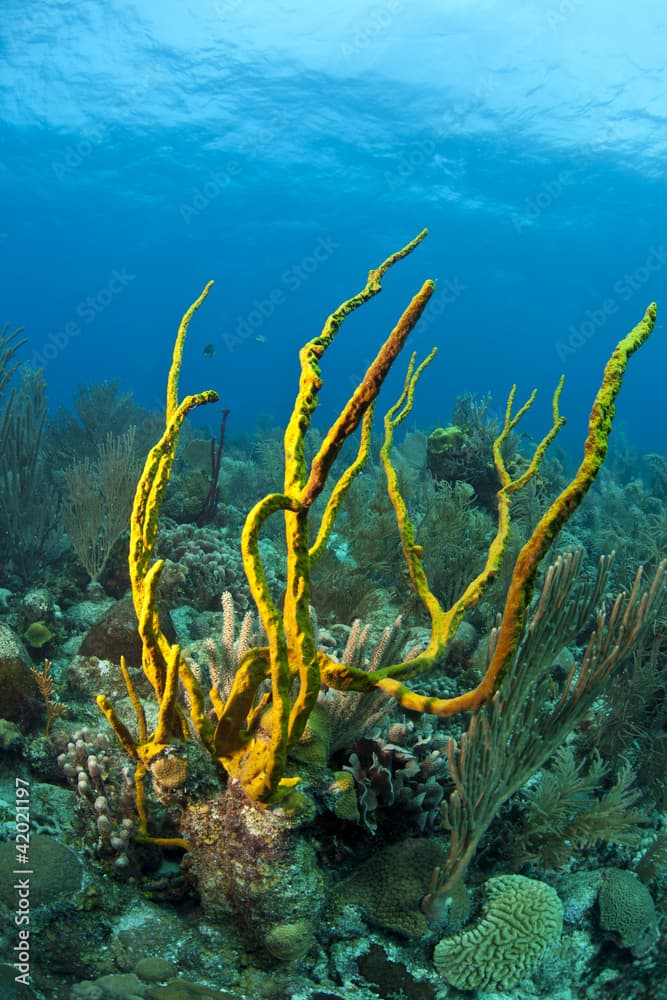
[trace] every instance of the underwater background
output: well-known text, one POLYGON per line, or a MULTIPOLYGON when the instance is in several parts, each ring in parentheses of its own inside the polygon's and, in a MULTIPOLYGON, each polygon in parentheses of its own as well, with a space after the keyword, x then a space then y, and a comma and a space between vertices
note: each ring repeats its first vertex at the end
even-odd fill
MULTIPOLYGON (((0 869, 0 983, 3 995, 103 1000, 113 996, 429 1000, 460 997, 666 997, 667 831, 667 616, 663 596, 667 535, 667 445, 663 407, 667 350, 661 309, 667 299, 667 15, 656 0, 594 0, 266 3, 236 0, 53 0, 28 3, 0 0, 0 869), (387 700, 385 691, 341 693, 329 677, 301 739, 289 747, 286 775, 302 778, 292 801, 258 806, 226 754, 207 755, 206 725, 168 741, 146 768, 149 830, 168 845, 148 844, 133 785, 143 730, 119 661, 125 656, 152 733, 165 685, 147 675, 134 610, 141 587, 128 571, 132 498, 147 454, 164 430, 166 382, 179 320, 211 279, 215 285, 190 322, 178 396, 214 389, 220 402, 196 408, 184 425, 151 556, 166 560, 156 600, 166 645, 179 646, 217 721, 245 651, 264 644, 239 547, 246 514, 263 495, 283 489, 283 433, 299 390, 299 352, 337 307, 364 288, 367 274, 428 227, 428 238, 384 274, 382 293, 349 316, 321 362, 323 384, 304 454, 309 462, 414 294, 431 278, 436 289, 381 391, 368 462, 349 489, 308 586, 314 611, 306 630, 322 655, 372 674, 427 648, 429 619, 411 583, 379 456, 383 415, 400 395, 411 349, 420 361, 437 346, 394 441, 393 462, 433 594, 448 609, 483 568, 496 528, 498 473, 492 454, 512 385, 518 384, 515 413, 536 387, 539 397, 502 446, 504 468, 527 483, 513 502, 504 555, 415 690, 444 700, 475 687, 484 675, 521 547, 540 534, 540 519, 576 475, 594 397, 614 346, 658 303, 654 332, 627 365, 605 467, 548 552, 535 583, 550 613, 526 612, 537 640, 525 634, 500 677, 507 729, 497 700, 479 711, 504 770, 488 770, 467 714, 444 718, 387 700), (33 869, 28 920, 13 878, 18 826, 27 821, 33 869), (530 459, 552 423, 552 396, 562 373, 564 428, 534 469, 530 459), (133 736, 120 744, 94 702, 107 694, 133 736), (462 777, 466 741, 480 752, 475 776, 462 777), (503 925, 501 954, 489 952, 488 921, 503 925), (623 632, 611 609, 619 593, 629 623, 623 632)), ((278 607, 289 583, 290 549, 277 519, 266 524, 259 546, 268 584, 278 607)), ((281 698, 262 682, 250 717, 264 746, 281 698)), ((331 468, 325 499, 356 451, 351 440, 331 468)), ((191 711, 190 689, 163 718, 191 711)))
MULTIPOLYGON (((217 280, 215 298, 199 320, 188 360, 188 376, 219 390, 240 426, 252 425, 258 411, 282 419, 291 401, 292 382, 275 379, 276 364, 288 366, 306 336, 319 331, 324 317, 392 247, 429 226, 429 249, 394 278, 399 302, 427 275, 440 281, 443 309, 428 331, 446 355, 420 395, 426 421, 437 421, 460 391, 506 393, 511 380, 548 392, 560 371, 567 373, 570 421, 587 417, 586 399, 610 345, 664 287, 664 17, 654 5, 640 2, 632 11, 601 3, 535 4, 388 4, 312 9, 224 2, 194 5, 65 3, 3 4, 2 44, 3 254, 6 320, 29 329, 31 357, 47 371, 51 404, 67 403, 79 383, 143 372, 131 385, 142 406, 161 394, 165 353, 157 353, 185 305, 208 279, 217 280), (281 291, 271 316, 255 318, 253 308, 281 291), (108 304, 104 292, 116 271, 126 276, 108 304), (69 322, 81 329, 64 348, 57 348, 69 322), (202 348, 212 342, 217 363, 203 365, 202 348), (616 310, 595 320, 607 299, 616 310)), ((662 446, 660 411, 644 408, 659 399, 663 349, 656 337, 627 386, 623 422, 653 450, 662 446)), ((333 360, 331 381, 348 386, 351 358, 359 369, 396 311, 379 300, 354 333, 355 350, 333 360)))

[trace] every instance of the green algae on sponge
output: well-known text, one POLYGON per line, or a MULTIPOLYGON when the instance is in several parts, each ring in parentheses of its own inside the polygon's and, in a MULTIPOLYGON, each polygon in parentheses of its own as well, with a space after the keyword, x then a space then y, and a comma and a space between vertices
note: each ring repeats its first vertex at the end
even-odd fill
POLYGON ((615 868, 604 869, 598 900, 601 928, 613 935, 620 946, 630 949, 636 957, 641 957, 649 952, 658 940, 659 934, 658 919, 653 899, 648 889, 632 871, 615 868))
POLYGON ((547 952, 559 942, 563 921, 563 907, 555 890, 543 882, 518 875, 507 875, 489 879, 485 887, 486 892, 482 915, 475 925, 441 940, 434 950, 434 963, 439 973, 447 983, 461 990, 511 990, 536 969, 547 952))

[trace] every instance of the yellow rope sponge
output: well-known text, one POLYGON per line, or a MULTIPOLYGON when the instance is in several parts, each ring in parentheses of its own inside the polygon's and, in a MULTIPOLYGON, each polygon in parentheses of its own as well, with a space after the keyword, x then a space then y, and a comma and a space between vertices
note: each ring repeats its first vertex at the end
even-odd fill
POLYGON ((520 552, 512 576, 496 647, 480 685, 447 700, 414 693, 405 683, 429 670, 447 649, 465 613, 475 606, 497 573, 509 541, 511 499, 536 476, 545 453, 565 422, 559 411, 562 377, 554 393, 552 425, 536 448, 524 471, 513 479, 503 461, 502 444, 534 402, 535 392, 515 411, 515 387, 510 391, 503 427, 494 445, 494 459, 499 478, 497 532, 489 547, 486 564, 449 609, 444 609, 430 589, 391 455, 395 430, 411 412, 417 382, 436 356, 435 348, 418 364, 412 355, 401 395, 384 417, 384 441, 380 453, 413 587, 432 621, 430 640, 422 654, 371 672, 336 662, 318 649, 310 611, 310 570, 328 542, 342 499, 369 456, 374 405, 385 379, 432 296, 436 284, 428 279, 408 304, 360 382, 331 425, 310 463, 306 461, 305 441, 323 382, 319 363, 347 317, 381 291, 383 277, 392 266, 410 254, 428 234, 425 230, 370 272, 362 290, 342 303, 327 319, 321 333, 301 348, 299 389, 284 435, 284 479, 281 491, 268 494, 248 512, 240 546, 246 575, 268 642, 245 651, 226 701, 216 688, 209 692, 213 721, 207 715, 204 692, 177 646, 169 643, 160 626, 155 597, 163 562, 153 561, 160 507, 171 473, 181 425, 191 409, 218 399, 212 390, 178 399, 178 382, 186 333, 191 319, 210 291, 210 281, 183 317, 177 334, 167 386, 165 431, 148 456, 136 493, 130 524, 130 580, 143 648, 142 666, 159 702, 156 731, 147 734, 145 717, 124 663, 122 670, 136 714, 139 734, 136 740, 103 695, 97 701, 122 745, 137 763, 135 778, 142 833, 147 836, 143 783, 147 772, 168 748, 183 742, 192 728, 211 755, 255 802, 275 804, 300 780, 287 772, 288 751, 301 740, 323 683, 340 690, 383 690, 407 709, 444 716, 478 709, 493 696, 521 641, 538 568, 552 541, 584 498, 605 458, 617 397, 630 356, 645 342, 655 324, 656 308, 652 303, 640 324, 620 341, 606 366, 591 413, 583 460, 574 478, 551 505, 520 552), (286 592, 281 609, 273 600, 260 554, 259 536, 268 517, 282 515, 286 541, 286 592), (309 516, 312 505, 322 493, 342 446, 360 426, 360 439, 355 456, 330 489, 316 537, 311 541, 309 516), (179 684, 186 692, 190 724, 179 701, 179 684))

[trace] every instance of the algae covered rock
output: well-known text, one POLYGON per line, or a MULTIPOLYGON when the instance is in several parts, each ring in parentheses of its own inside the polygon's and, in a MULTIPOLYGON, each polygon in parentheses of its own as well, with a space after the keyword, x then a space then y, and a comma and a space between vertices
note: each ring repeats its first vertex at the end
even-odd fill
POLYGON ((10 627, 0 623, 0 688, 2 695, 0 706, 0 717, 19 724, 24 730, 28 729, 42 716, 42 704, 34 677, 31 671, 32 661, 23 643, 10 627))
MULTIPOLYGON (((225 792, 204 803, 192 803, 187 807, 181 829, 190 846, 188 857, 205 914, 210 920, 226 919, 231 908, 241 921, 249 937, 275 957, 285 960, 297 959, 309 949, 320 913, 325 903, 325 886, 314 848, 300 827, 304 811, 284 808, 266 809, 249 800, 237 785, 232 783, 225 792)), ((313 817, 306 811, 306 820, 313 817)))
POLYGON ((139 961, 135 967, 134 971, 141 981, 148 983, 163 982, 168 980, 175 976, 177 971, 176 966, 171 962, 161 958, 152 956, 147 956, 139 961))
MULTIPOLYGON (((52 836, 31 834, 29 850, 29 897, 31 911, 43 907, 51 907, 60 902, 67 901, 71 907, 71 897, 81 890, 83 877, 83 866, 78 854, 52 836)), ((16 848, 13 842, 0 843, 0 901, 13 911, 17 905, 17 890, 13 887, 17 877, 11 876, 16 866, 16 848)))
MULTIPOLYGON (((119 664, 121 655, 125 657, 128 664, 132 666, 140 665, 142 661, 142 646, 138 631, 138 624, 131 596, 127 595, 113 604, 89 630, 83 640, 79 649, 80 656, 97 656, 119 664)), ((160 604, 159 608, 161 625, 170 642, 176 642, 176 637, 167 608, 160 604)))

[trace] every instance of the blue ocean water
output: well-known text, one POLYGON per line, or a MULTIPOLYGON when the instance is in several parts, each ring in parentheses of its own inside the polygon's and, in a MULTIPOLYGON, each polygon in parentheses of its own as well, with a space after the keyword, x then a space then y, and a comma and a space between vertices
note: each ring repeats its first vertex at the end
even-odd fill
MULTIPOLYGON (((413 344, 423 354, 437 343, 441 354, 421 384, 415 418, 425 429, 448 420, 457 394, 491 392, 499 408, 514 380, 524 395, 539 386, 544 418, 558 375, 566 372, 567 442, 579 443, 601 369, 616 341, 641 318, 649 301, 667 299, 667 182, 665 176, 667 17, 657 0, 628 5, 600 0, 426 2, 318 3, 146 0, 3 2, 0 29, 2 322, 25 326, 30 360, 45 368, 50 406, 69 405, 77 385, 117 378, 145 406, 162 400, 173 335, 182 313, 210 278, 216 287, 191 327, 182 390, 215 388, 232 411, 230 431, 250 427, 260 415, 283 423, 296 389, 299 349, 340 301, 362 288, 367 271, 428 225, 429 240, 385 278, 384 294, 349 320, 324 365, 321 419, 331 417, 422 280, 433 276, 439 288, 413 344)), ((633 362, 620 402, 620 420, 633 444, 645 450, 666 450, 661 406, 667 350, 661 318, 652 341, 633 362)), ((391 403, 403 370, 386 391, 391 403)))

